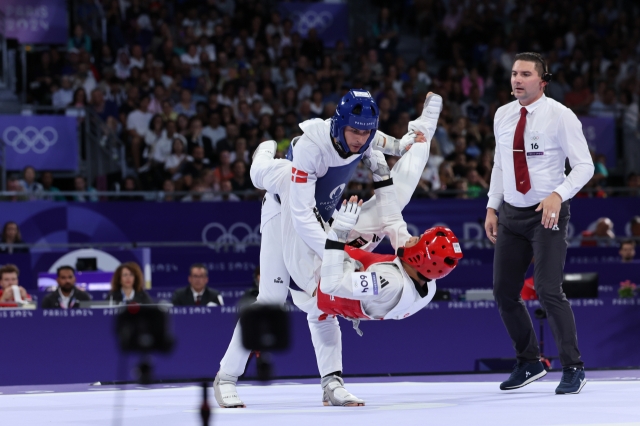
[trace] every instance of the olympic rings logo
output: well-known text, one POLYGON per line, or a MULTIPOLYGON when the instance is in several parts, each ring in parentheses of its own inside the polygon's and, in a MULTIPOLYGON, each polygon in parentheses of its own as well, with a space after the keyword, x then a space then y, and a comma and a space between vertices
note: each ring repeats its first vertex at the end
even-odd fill
POLYGON ((32 150, 35 154, 43 154, 48 151, 50 147, 54 145, 58 139, 58 132, 53 128, 49 126, 44 127, 40 130, 33 126, 28 126, 21 130, 15 126, 10 126, 5 129, 2 135, 3 139, 7 145, 11 146, 18 154, 25 154, 32 150))
POLYGON ((237 222, 230 226, 228 230, 221 223, 213 222, 204 227, 201 234, 202 240, 210 249, 215 250, 219 253, 221 249, 228 251, 231 245, 233 252, 245 252, 248 245, 259 245, 261 240, 259 223, 253 230, 247 223, 237 222))
POLYGON ((300 12, 296 12, 291 15, 292 19, 296 24, 299 31, 305 34, 311 29, 314 28, 320 33, 321 33, 332 25, 333 20, 333 16, 329 11, 318 12, 309 10, 311 11, 300 12))

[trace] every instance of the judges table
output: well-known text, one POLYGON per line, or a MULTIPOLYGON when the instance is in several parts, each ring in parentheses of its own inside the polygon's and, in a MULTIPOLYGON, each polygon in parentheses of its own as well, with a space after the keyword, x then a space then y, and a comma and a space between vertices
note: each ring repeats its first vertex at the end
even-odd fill
MULTIPOLYGON (((478 360, 513 357, 511 345, 494 302, 433 302, 416 315, 400 321, 372 321, 360 323, 364 337, 357 336, 349 322, 342 320, 344 373, 348 375, 367 374, 398 374, 472 371, 478 368, 478 360)), ((0 310, 5 365, 0 370, 0 385, 52 384, 126 380, 132 379, 118 375, 120 355, 117 348, 114 327, 117 309, 51 310, 0 310)), ((188 379, 214 376, 232 334, 237 317, 234 307, 172 307, 170 317, 177 344, 172 354, 154 357, 156 379, 188 379)), ((640 299, 610 299, 577 299, 572 302, 578 328, 580 346, 587 368, 640 366, 640 299)), ((289 306, 292 338, 290 351, 274 355, 275 376, 317 376, 317 368, 305 314, 289 306)), ((557 356, 548 325, 545 320, 546 355, 557 356)), ((128 372, 137 361, 136 356, 125 357, 128 372)), ((527 303, 531 314, 540 305, 534 301, 527 303)), ((254 361, 250 361, 248 375, 255 375, 254 361)), ((539 321, 534 319, 535 329, 539 329, 539 321)))

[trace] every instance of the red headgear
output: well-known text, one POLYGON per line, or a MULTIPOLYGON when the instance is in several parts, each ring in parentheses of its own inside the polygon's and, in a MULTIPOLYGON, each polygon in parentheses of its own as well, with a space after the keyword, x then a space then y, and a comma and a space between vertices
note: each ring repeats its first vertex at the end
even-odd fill
POLYGON ((440 226, 426 230, 416 245, 409 247, 402 247, 397 249, 397 254, 400 259, 414 268, 422 275, 427 278, 433 280, 445 277, 456 267, 458 262, 463 256, 458 239, 450 229, 440 226))

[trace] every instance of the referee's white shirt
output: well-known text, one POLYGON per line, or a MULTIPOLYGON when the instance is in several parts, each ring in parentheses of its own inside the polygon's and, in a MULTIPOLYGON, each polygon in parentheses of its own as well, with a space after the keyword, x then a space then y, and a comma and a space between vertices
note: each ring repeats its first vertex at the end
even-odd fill
POLYGON ((563 202, 571 198, 590 180, 594 173, 594 166, 582 128, 582 124, 571 110, 558 102, 543 95, 540 99, 525 108, 528 112, 524 135, 526 159, 532 188, 525 194, 516 191, 513 151, 515 129, 520 118, 522 105, 516 100, 497 109, 494 120, 494 132, 496 140, 496 147, 487 208, 498 209, 503 200, 516 207, 529 207, 539 203, 553 192, 557 192, 561 197, 563 202), (568 176, 564 175, 566 158, 568 158, 572 169, 568 176))

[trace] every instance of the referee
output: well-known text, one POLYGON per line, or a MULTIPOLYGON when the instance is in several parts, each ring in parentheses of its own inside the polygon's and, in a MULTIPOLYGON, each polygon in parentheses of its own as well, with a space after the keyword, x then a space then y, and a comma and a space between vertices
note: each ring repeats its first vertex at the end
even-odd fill
POLYGON ((586 382, 583 365, 578 347, 576 325, 571 307, 562 290, 563 272, 567 248, 566 235, 570 216, 569 201, 593 176, 594 167, 580 122, 571 110, 544 95, 544 90, 551 77, 541 56, 536 53, 521 53, 516 55, 512 69, 511 86, 516 100, 498 109, 494 121, 496 147, 493 172, 491 177, 485 229, 488 238, 495 244, 494 267, 494 294, 500 314, 515 348, 518 361, 509 379, 499 386, 503 390, 520 388, 544 376, 546 372, 540 360, 540 351, 531 319, 520 296, 526 271, 534 256, 535 260, 534 283, 542 308, 546 310, 563 368, 562 380, 556 390, 557 394, 579 393, 586 382), (572 168, 568 176, 564 174, 566 157, 572 168))

